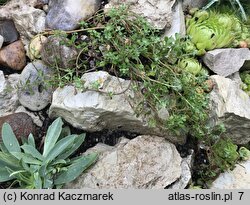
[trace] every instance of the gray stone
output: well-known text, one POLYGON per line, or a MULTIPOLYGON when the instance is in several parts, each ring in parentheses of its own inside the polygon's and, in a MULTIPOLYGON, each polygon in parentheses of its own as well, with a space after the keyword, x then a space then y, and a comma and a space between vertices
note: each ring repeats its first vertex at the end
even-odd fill
POLYGON ((204 55, 203 60, 203 61, 207 67, 215 73, 222 76, 228 76, 234 73, 239 71, 242 66, 244 65, 245 61, 250 61, 250 50, 247 48, 240 48, 236 49, 232 48, 228 48, 224 49, 217 49, 210 51, 209 51, 204 55))
POLYGON ((184 10, 194 8, 201 8, 205 6, 206 6, 206 5, 208 2, 208 0, 183 0, 183 8, 184 10))
POLYGON ((238 83, 228 78, 225 78, 221 76, 215 75, 210 77, 214 81, 215 85, 213 90, 210 94, 211 106, 211 117, 210 122, 212 126, 222 122, 224 123, 226 130, 226 134, 232 139, 234 143, 239 144, 247 144, 250 140, 250 98, 247 93, 240 89, 238 83))
POLYGON ((20 83, 20 88, 18 92, 18 97, 21 104, 25 107, 33 111, 39 111, 46 107, 51 101, 52 95, 52 90, 49 88, 47 88, 44 82, 44 78, 47 79, 51 77, 52 71, 51 69, 44 65, 42 61, 35 61, 33 62, 28 64, 24 69, 21 74, 20 83), (43 75, 44 77, 40 76, 43 75))
POLYGON ((0 116, 4 116, 5 115, 14 113, 14 112, 19 105, 19 103, 17 93, 17 85, 20 78, 20 75, 18 74, 14 74, 10 75, 7 77, 6 78, 1 70, 0 71, 0 116))
POLYGON ((104 6, 106 11, 113 7, 118 7, 122 4, 124 4, 128 5, 130 10, 140 16, 144 16, 155 28, 160 29, 164 29, 165 27, 169 27, 171 26, 172 18, 172 8, 175 2, 175 0, 139 0, 141 1, 135 0, 110 0, 108 4, 104 6))
POLYGON ((0 35, 4 38, 4 42, 5 44, 9 44, 14 42, 18 40, 19 38, 19 34, 17 30, 16 29, 15 25, 13 21, 8 19, 3 19, 5 20, 0 20, 0 35))
MULTIPOLYGON (((131 86, 131 81, 122 79, 110 75, 106 72, 100 71, 98 72, 92 72, 83 75, 82 79, 84 82, 85 91, 81 92, 76 90, 74 86, 67 86, 63 88, 58 88, 53 94, 53 98, 48 115, 52 118, 60 116, 73 126, 90 132, 100 131, 104 129, 118 130, 123 131, 133 132, 141 134, 147 134, 161 136, 165 137, 172 142, 184 143, 186 138, 185 136, 178 137, 172 135, 165 129, 158 124, 154 127, 149 123, 153 116, 147 113, 147 107, 144 107, 144 112, 137 116, 135 110, 141 102, 141 97, 129 87, 131 86), (107 93, 113 93, 112 97, 107 93)), ((164 120, 168 118, 168 113, 161 111, 164 115, 160 115, 161 118, 167 117, 164 120)))
POLYGON ((89 169, 73 182, 67 185, 65 188, 76 189, 86 188, 107 189, 123 189, 127 188, 142 189, 162 189, 174 182, 181 176, 181 158, 174 145, 168 142, 164 138, 153 136, 140 136, 130 141, 126 140, 122 140, 120 144, 119 144, 111 150, 105 151, 100 154, 98 161, 89 169))
POLYGON ((75 29, 79 27, 79 23, 81 20, 85 20, 94 14, 99 8, 101 4, 101 0, 63 0, 65 1, 59 0, 50 0, 49 3, 49 9, 48 13, 46 17, 46 24, 49 28, 53 29, 64 30, 71 30, 75 29))
POLYGON ((14 21, 16 28, 18 31, 21 37, 21 39, 26 47, 26 49, 28 45, 30 40, 37 34, 43 32, 45 29, 45 19, 46 15, 45 12, 39 9, 34 8, 37 2, 37 0, 11 0, 5 5, 1 7, 0 8, 0 18, 4 18, 11 19, 14 21))
POLYGON ((68 41, 68 39, 63 37, 50 36, 47 39, 43 44, 40 54, 43 61, 44 62, 51 67, 55 67, 57 66, 61 68, 66 68, 75 67, 75 62, 78 54, 77 50, 73 47, 70 47, 65 45, 68 41))
POLYGON ((250 189, 250 159, 247 160, 247 161, 237 164, 235 168, 231 171, 230 170, 225 172, 225 173, 220 174, 218 178, 212 183, 211 189, 250 189))
POLYGON ((234 73, 231 75, 226 78, 228 78, 235 82, 238 86, 240 89, 243 83, 241 79, 240 74, 241 73, 237 72, 235 73, 234 73))
POLYGON ((188 186, 190 182, 192 177, 192 173, 191 171, 193 163, 194 157, 194 152, 192 149, 192 153, 185 158, 182 159, 181 166, 181 175, 179 179, 172 185, 168 188, 171 189, 184 189, 188 186))
POLYGON ((184 13, 182 7, 182 3, 183 2, 177 1, 172 9, 173 15, 172 21, 171 23, 171 27, 166 29, 164 36, 171 36, 175 37, 176 32, 177 33, 181 35, 181 36, 185 36, 186 32, 185 22, 185 18, 184 13))
POLYGON ((2 35, 0 35, 0 48, 1 50, 4 40, 4 39, 2 35))

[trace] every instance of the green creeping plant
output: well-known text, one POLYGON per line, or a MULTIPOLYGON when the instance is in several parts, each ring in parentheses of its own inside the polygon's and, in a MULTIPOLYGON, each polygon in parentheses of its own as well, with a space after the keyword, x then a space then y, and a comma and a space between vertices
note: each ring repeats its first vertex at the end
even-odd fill
POLYGON ((2 129, 2 139, 0 155, 0 182, 13 181, 12 185, 18 184, 20 188, 27 189, 36 189, 59 188, 63 186, 63 184, 67 183, 75 179, 92 164, 97 160, 97 153, 92 153, 85 156, 81 156, 70 159, 70 156, 78 149, 85 139, 85 134, 78 135, 72 134, 73 135, 64 136, 62 127, 63 123, 61 118, 57 118, 48 129, 45 139, 43 153, 40 153, 36 148, 34 137, 31 133, 27 140, 20 146, 9 124, 4 123, 2 129))

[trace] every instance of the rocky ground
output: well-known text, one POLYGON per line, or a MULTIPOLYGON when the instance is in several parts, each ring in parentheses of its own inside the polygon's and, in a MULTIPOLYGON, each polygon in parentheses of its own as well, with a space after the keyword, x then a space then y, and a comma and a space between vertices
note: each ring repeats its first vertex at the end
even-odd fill
MULTIPOLYGON (((163 31, 165 36, 171 36, 177 33, 186 34, 184 15, 187 9, 206 5, 206 0, 195 1, 155 0, 132 1, 70 0, 63 1, 55 0, 12 0, 0 7, 0 129, 5 122, 10 124, 18 139, 33 133, 39 146, 43 145, 43 138, 49 126, 55 118, 61 117, 70 128, 72 133, 87 133, 86 139, 77 154, 96 150, 101 153, 96 163, 73 182, 66 185, 65 188, 113 188, 182 189, 191 187, 197 184, 199 168, 208 163, 207 151, 197 139, 191 139, 189 135, 180 137, 157 125, 152 128, 146 115, 136 116, 132 107, 137 103, 139 98, 135 90, 129 87, 131 83, 129 79, 118 78, 105 71, 95 70, 84 74, 81 78, 84 82, 85 90, 77 93, 74 85, 45 89, 45 81, 53 76, 53 70, 50 66, 57 58, 61 59, 59 67, 68 68, 78 59, 79 50, 60 43, 62 37, 47 35, 51 29, 56 30, 71 31, 79 28, 80 20, 89 18, 101 8, 105 10, 118 6, 122 2, 130 4, 130 10, 146 18, 152 26, 163 31), (102 93, 91 89, 98 80, 98 88, 107 93, 123 93, 110 98, 102 93)), ((209 51, 199 59, 209 71, 212 88, 210 95, 209 123, 213 125, 223 122, 227 134, 233 142, 239 146, 248 146, 250 141, 250 99, 248 94, 242 90, 242 82, 239 73, 245 70, 250 70, 250 48, 221 48, 209 51)), ((221 189, 234 188, 250 188, 250 158, 244 162, 240 162, 235 168, 220 175, 208 188, 217 188, 221 189)), ((168 109, 162 109, 157 113, 163 120, 168 118, 168 109)))

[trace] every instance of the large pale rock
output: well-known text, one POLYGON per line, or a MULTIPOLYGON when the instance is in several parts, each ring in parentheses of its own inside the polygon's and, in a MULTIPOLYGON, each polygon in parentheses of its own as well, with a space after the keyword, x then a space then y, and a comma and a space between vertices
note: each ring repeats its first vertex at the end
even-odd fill
MULTIPOLYGON (((139 95, 132 90, 132 88, 128 89, 131 85, 131 81, 122 79, 110 75, 106 72, 101 71, 97 72, 92 72, 83 75, 82 79, 84 83, 84 87, 88 89, 83 92, 79 92, 72 86, 67 86, 63 88, 58 88, 53 94, 53 98, 48 115, 52 118, 60 116, 75 127, 91 132, 99 131, 106 129, 125 131, 143 134, 151 134, 165 137, 172 142, 177 142, 181 143, 185 142, 185 136, 177 137, 169 134, 167 130, 163 128, 158 124, 155 126, 150 126, 150 120, 153 116, 148 113, 147 107, 144 107, 144 111, 137 117, 135 111, 142 99, 139 95), (107 93, 113 93, 112 97, 107 93)), ((163 120, 168 118, 168 111, 161 110, 159 115, 163 120)))
POLYGON ((192 149, 192 153, 186 157, 182 159, 181 166, 181 177, 173 184, 168 188, 170 189, 185 189, 189 184, 191 182, 192 174, 191 170, 192 168, 194 157, 194 152, 192 149))
POLYGON ((0 69, 0 116, 1 116, 13 113, 15 111, 19 104, 17 93, 17 87, 20 76, 19 74, 12 74, 5 78, 5 77, 2 71, 0 69))
POLYGON ((48 13, 46 17, 46 24, 49 28, 53 29, 64 30, 71 30, 75 29, 79 26, 79 22, 88 18, 94 14, 99 8, 101 4, 101 0, 63 0, 65 1, 59 0, 50 0, 49 3, 49 9, 48 13))
POLYGON ((237 144, 247 144, 250 140, 250 99, 248 95, 243 91, 239 88, 239 84, 231 79, 222 77, 222 76, 215 75, 210 77, 215 82, 214 90, 210 93, 211 105, 211 124, 214 125, 220 122, 223 122, 226 128, 226 132, 231 139, 237 144))
POLYGON ((181 36, 185 36, 186 32, 185 22, 185 18, 184 13, 182 7, 182 3, 183 2, 177 1, 172 9, 173 11, 173 16, 171 24, 171 27, 166 29, 164 36, 172 36, 174 37, 176 33, 180 34, 181 36))
POLYGON ((250 159, 248 159, 248 160, 239 164, 237 164, 235 168, 231 171, 230 170, 224 173, 220 174, 218 178, 212 183, 211 189, 250 189, 250 159))
POLYGON ((159 29, 164 29, 165 27, 169 27, 171 26, 172 18, 172 8, 175 2, 175 0, 139 0, 141 1, 135 0, 110 0, 108 4, 104 6, 106 10, 108 10, 113 7, 118 7, 122 4, 124 4, 128 5, 130 10, 137 14, 141 16, 143 16, 155 27, 159 29))
POLYGON ((237 72, 235 73, 234 73, 231 75, 226 78, 228 78, 235 82, 239 87, 240 89, 243 83, 241 79, 240 74, 241 73, 237 72))
POLYGON ((207 67, 215 73, 219 75, 227 77, 228 76, 240 70, 246 61, 250 61, 250 50, 247 48, 241 48, 235 49, 231 48, 227 48, 225 49, 217 49, 210 51, 209 51, 204 55, 203 60, 207 67))
POLYGON ((110 188, 117 188, 123 189, 127 188, 142 189, 162 189, 174 182, 181 176, 181 158, 174 145, 168 142, 163 138, 152 136, 140 136, 130 141, 126 140, 121 141, 118 145, 111 150, 105 151, 100 155, 98 160, 87 172, 83 174, 72 183, 68 184, 66 188, 97 188, 101 189, 110 188))
POLYGON ((17 29, 21 36, 23 43, 27 46, 30 40, 35 35, 45 30, 45 19, 46 15, 45 12, 39 9, 34 8, 37 2, 37 0, 11 0, 5 5, 1 7, 0 8, 0 18, 4 18, 12 19, 14 22, 17 29))
POLYGON ((16 41, 4 47, 0 50, 0 65, 10 68, 14 70, 20 71, 21 70, 25 67, 26 63, 26 56, 24 46, 21 40, 17 41, 16 41))
POLYGON ((38 60, 28 64, 24 69, 21 74, 20 81, 20 89, 18 90, 18 94, 19 102, 25 107, 33 111, 39 111, 46 107, 51 101, 52 95, 52 90, 45 83, 46 79, 50 78, 52 74, 52 70, 45 65, 44 66, 43 62, 38 60))

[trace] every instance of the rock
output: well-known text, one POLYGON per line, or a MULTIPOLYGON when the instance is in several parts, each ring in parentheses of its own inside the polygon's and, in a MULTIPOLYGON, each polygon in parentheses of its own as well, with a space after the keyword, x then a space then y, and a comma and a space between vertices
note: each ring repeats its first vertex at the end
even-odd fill
POLYGON ((0 65, 2 65, 17 71, 21 70, 25 67, 26 63, 26 57, 25 50, 23 44, 21 40, 19 40, 7 46, 3 47, 0 51, 0 65))
POLYGON ((67 0, 63 1, 59 0, 50 0, 49 3, 49 9, 48 13, 46 17, 46 26, 52 29, 61 30, 71 30, 75 29, 79 27, 79 23, 81 20, 85 20, 94 14, 99 8, 101 4, 101 0, 67 0))
POLYGON ((43 8, 44 12, 48 13, 49 7, 47 4, 43 6, 43 8))
POLYGON ((72 183, 68 184, 66 188, 75 189, 89 188, 102 189, 125 189, 129 188, 136 189, 162 189, 174 182, 181 176, 181 158, 174 145, 168 142, 164 138, 153 136, 140 136, 130 141, 123 141, 111 150, 103 152, 99 157, 98 161, 89 169, 72 183))
POLYGON ((231 75, 226 78, 228 78, 235 82, 238 86, 240 89, 243 83, 241 79, 240 74, 239 72, 236 72, 231 75))
POLYGON ((177 33, 181 35, 181 36, 185 36, 186 35, 185 18, 184 13, 182 9, 182 2, 178 1, 177 1, 172 9, 173 16, 171 24, 171 27, 166 29, 164 36, 169 36, 167 37, 173 36, 174 38, 176 33, 177 33))
MULTIPOLYGON (((131 83, 129 80, 121 79, 110 75, 106 72, 101 71, 97 72, 85 73, 82 77, 86 91, 77 93, 74 86, 67 86, 63 88, 58 88, 53 94, 53 98, 49 113, 50 118, 55 118, 60 116, 73 126, 90 132, 100 131, 105 129, 124 131, 133 133, 157 135, 165 137, 172 142, 184 143, 186 138, 185 136, 178 137, 172 135, 163 127, 159 123, 154 126, 150 125, 150 121, 154 117, 147 112, 147 107, 144 107, 144 112, 137 116, 136 115, 135 110, 141 102, 141 96, 134 92, 132 88, 128 89, 131 83), (99 91, 96 91, 96 86, 98 86, 99 91), (113 93, 112 97, 107 93, 113 93)), ((169 115, 165 112, 165 121, 169 115)), ((162 114, 160 118, 164 117, 162 114)))
MULTIPOLYGON (((31 132, 34 135, 36 135, 36 127, 33 122, 31 117, 25 113, 16 113, 14 114, 9 115, 1 117, 0 118, 0 130, 2 130, 2 127, 4 123, 6 123, 10 124, 11 127, 18 140, 21 141, 22 136, 27 138, 31 132)), ((1 131, 0 134, 0 141, 2 141, 1 131)))
POLYGON ((226 134, 232 139, 234 143, 239 144, 247 144, 250 140, 249 134, 250 132, 250 99, 247 93, 240 89, 238 83, 228 78, 225 78, 221 76, 215 75, 210 77, 215 83, 213 91, 210 93, 211 107, 211 115, 210 122, 212 126, 217 124, 221 122, 225 125, 226 130, 226 134))
POLYGON ((47 39, 45 36, 39 35, 37 36, 33 39, 31 41, 29 45, 27 56, 32 60, 41 58, 41 52, 43 44, 44 44, 47 39))
POLYGON ((225 172, 225 173, 220 174, 218 178, 212 183, 211 189, 250 189, 250 159, 247 160, 247 161, 237 164, 235 168, 231 171, 230 170, 225 172))
POLYGON ((24 69, 21 74, 20 81, 21 87, 18 92, 18 97, 21 104, 25 107, 33 111, 39 111, 43 109, 51 102, 52 92, 51 88, 46 87, 45 82, 45 80, 51 77, 52 71, 52 70, 43 64, 43 62, 38 60, 28 64, 24 69), (43 75, 44 77, 41 76, 43 75))
POLYGON ((34 8, 37 2, 37 0, 11 0, 5 5, 1 7, 0 8, 0 18, 4 18, 11 19, 13 20, 18 31, 25 46, 28 46, 30 40, 37 34, 44 31, 45 29, 45 19, 46 15, 45 12, 39 9, 34 8))
POLYGON ((23 106, 19 106, 15 111, 15 113, 25 113, 29 115, 32 119, 35 125, 39 127, 42 127, 43 125, 44 117, 41 115, 36 114, 38 113, 32 112, 28 110, 24 107, 23 106))
POLYGON ((209 51, 204 55, 203 60, 207 67, 215 73, 219 75, 227 77, 228 76, 234 73, 239 71, 242 66, 244 65, 245 61, 250 61, 250 50, 247 48, 240 48, 236 49, 232 48, 228 48, 224 49, 217 49, 210 51, 209 51))
POLYGON ((57 66, 61 68, 66 68, 75 67, 75 62, 78 54, 77 50, 73 47, 67 46, 66 43, 68 42, 68 38, 51 36, 49 37, 48 37, 47 41, 45 41, 41 50, 41 57, 42 59, 48 66, 55 67, 57 66))
POLYGON ((9 44, 14 42, 18 40, 19 38, 19 34, 17 30, 13 21, 8 19, 3 19, 5 20, 0 20, 0 35, 4 38, 4 42, 5 44, 9 44))
POLYGON ((118 7, 122 4, 124 4, 128 5, 130 10, 135 13, 146 18, 155 28, 160 29, 164 29, 165 27, 169 27, 171 26, 172 18, 172 6, 174 5, 175 1, 176 0, 139 0, 141 1, 135 0, 110 0, 108 4, 105 7, 106 13, 110 8, 114 7, 118 7))
POLYGON ((208 1, 209 0, 183 0, 183 8, 184 10, 194 8, 201 8, 207 5, 208 1))
POLYGON ((39 9, 43 9, 43 6, 48 4, 50 2, 47 0, 37 0, 36 5, 35 3, 34 7, 39 9))
POLYGON ((16 89, 20 76, 19 74, 13 74, 8 76, 6 79, 2 71, 0 69, 0 116, 1 116, 13 113, 17 107, 18 107, 19 103, 17 95, 17 89, 16 89))
POLYGON ((4 39, 2 35, 0 35, 0 48, 1 50, 4 40, 4 39))
POLYGON ((194 158, 194 152, 192 149, 192 153, 185 158, 182 159, 181 166, 181 176, 174 184, 167 188, 172 189, 185 189, 189 184, 191 180, 192 176, 192 175, 191 171, 194 158))

